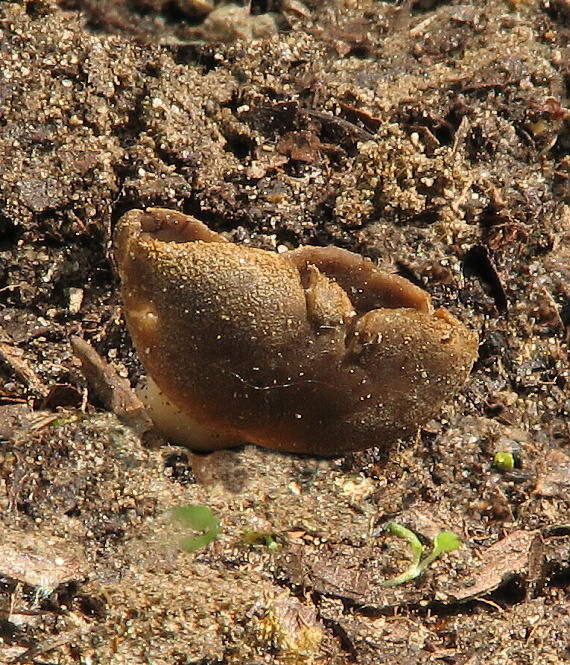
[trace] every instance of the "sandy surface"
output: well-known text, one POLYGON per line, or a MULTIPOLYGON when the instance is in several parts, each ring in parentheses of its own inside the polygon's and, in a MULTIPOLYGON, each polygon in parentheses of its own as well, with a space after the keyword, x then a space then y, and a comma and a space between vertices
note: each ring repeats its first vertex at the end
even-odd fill
POLYGON ((570 315, 570 49, 570 8, 566 0, 497 2, 278 2, 220 11, 192 2, 55 2, 35 0, 0 7, 0 663, 184 665, 289 663, 564 663, 570 659, 570 410, 568 350, 570 315), (68 340, 73 333, 89 340, 119 375, 135 383, 142 372, 123 322, 110 242, 113 225, 126 209, 153 205, 172 207, 195 215, 232 240, 264 248, 333 244, 351 249, 416 282, 481 336, 479 359, 465 388, 411 440, 333 460, 281 455, 251 446, 199 456, 178 447, 148 447, 88 389, 68 340), (410 547, 384 529, 391 519, 415 531, 429 550, 438 531, 454 531, 464 542, 459 550, 442 556, 415 581, 387 589, 382 583, 407 569, 410 547), (169 508, 185 504, 207 504, 223 525, 214 543, 192 554, 178 548, 187 531, 170 519, 169 508), (496 452, 513 453, 514 469, 493 467, 496 452))

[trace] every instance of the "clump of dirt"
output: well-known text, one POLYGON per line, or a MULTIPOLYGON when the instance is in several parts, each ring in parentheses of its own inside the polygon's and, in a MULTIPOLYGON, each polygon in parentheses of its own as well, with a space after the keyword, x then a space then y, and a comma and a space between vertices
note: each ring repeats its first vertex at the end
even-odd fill
POLYGON ((570 27, 566 2, 509 2, 300 3, 295 0, 237 6, 190 2, 88 2, 32 0, 0 6, 0 174, 0 501, 4 534, 0 539, 0 661, 56 663, 289 663, 564 662, 568 659, 570 540, 570 413, 568 348, 570 317, 570 113, 570 27), (333 460, 280 455, 249 446, 204 456, 168 446, 148 447, 89 391, 69 341, 73 334, 89 340, 118 375, 135 383, 141 372, 122 319, 110 241, 113 224, 128 208, 168 206, 194 215, 234 241, 268 249, 333 244, 357 251, 418 284, 481 336, 479 358, 464 390, 412 440, 333 460), (452 530, 463 539, 462 549, 443 555, 416 581, 389 589, 383 585, 410 565, 410 547, 384 530, 390 520, 412 528, 428 549, 439 531, 452 530), (205 504, 223 521, 220 537, 195 554, 179 550, 185 532, 170 519, 169 508, 183 504, 205 504), (512 461, 508 466, 494 463, 496 452, 512 461))

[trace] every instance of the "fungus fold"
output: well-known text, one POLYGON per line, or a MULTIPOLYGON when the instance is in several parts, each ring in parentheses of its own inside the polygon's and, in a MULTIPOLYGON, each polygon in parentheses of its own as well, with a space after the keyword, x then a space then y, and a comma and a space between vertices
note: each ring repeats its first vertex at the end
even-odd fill
POLYGON ((127 325, 148 377, 140 393, 157 427, 172 441, 196 449, 213 449, 248 442, 279 450, 328 456, 381 445, 409 435, 438 412, 442 404, 463 384, 477 356, 478 337, 445 309, 434 310, 429 294, 401 277, 381 271, 368 259, 336 247, 304 247, 280 254, 230 243, 195 218, 171 210, 152 208, 127 212, 120 220, 113 237, 127 325))

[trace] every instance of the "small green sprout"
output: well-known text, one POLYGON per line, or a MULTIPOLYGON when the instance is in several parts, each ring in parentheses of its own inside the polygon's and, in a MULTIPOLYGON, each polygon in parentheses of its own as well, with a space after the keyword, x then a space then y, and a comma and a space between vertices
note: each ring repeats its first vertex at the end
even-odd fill
POLYGON ((279 550, 280 546, 273 534, 267 532, 263 532, 252 530, 246 530, 242 537, 242 542, 246 545, 251 546, 260 544, 265 546, 269 551, 273 553, 279 550))
POLYGON ((420 576, 429 565, 443 553, 447 552, 451 552, 461 547, 461 540, 454 533, 446 531, 440 532, 434 539, 432 552, 422 560, 422 556, 424 551, 424 547, 414 532, 395 522, 390 521, 387 525, 387 529, 396 536, 407 541, 411 548, 413 561, 410 567, 402 574, 390 580, 384 582, 383 587, 391 587, 403 584, 420 576))
POLYGON ((512 470, 515 466, 515 460, 514 456, 511 452, 507 451, 499 451, 494 454, 493 460, 493 466, 499 471, 508 471, 512 470))
POLYGON ((212 512, 210 508, 204 505, 186 505, 174 507, 170 510, 171 515, 175 521, 179 522, 182 526, 204 532, 197 536, 189 536, 182 539, 180 543, 181 549, 187 552, 194 552, 201 548, 210 544, 219 534, 221 530, 221 522, 212 512))

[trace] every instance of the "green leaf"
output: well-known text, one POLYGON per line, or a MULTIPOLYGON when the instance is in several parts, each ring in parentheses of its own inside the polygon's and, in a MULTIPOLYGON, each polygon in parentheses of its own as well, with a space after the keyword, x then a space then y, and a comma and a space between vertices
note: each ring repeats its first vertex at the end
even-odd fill
POLYGON ((462 545, 461 541, 458 536, 451 532, 445 531, 446 532, 441 532, 435 537, 432 551, 419 565, 418 567, 419 575, 444 552, 451 552, 459 549, 462 545))
POLYGON ((452 532, 446 531, 439 533, 434 540, 434 546, 433 553, 437 553, 436 556, 444 552, 451 552, 459 549, 462 545, 460 538, 452 532))
POLYGON ((219 526, 219 521, 208 506, 202 505, 186 505, 173 507, 170 512, 174 519, 187 527, 202 531, 206 531, 211 529, 215 529, 219 526))
POLYGON ((199 531, 203 531, 202 534, 195 536, 188 536, 182 539, 180 543, 181 549, 188 552, 194 552, 199 549, 208 545, 218 536, 221 530, 221 522, 213 513, 209 507, 197 504, 198 505, 187 505, 174 507, 169 511, 174 519, 184 526, 199 531))
POLYGON ((182 539, 179 544, 181 549, 187 552, 194 552, 203 547, 208 545, 216 538, 217 534, 213 531, 209 531, 195 537, 190 536, 182 539))

